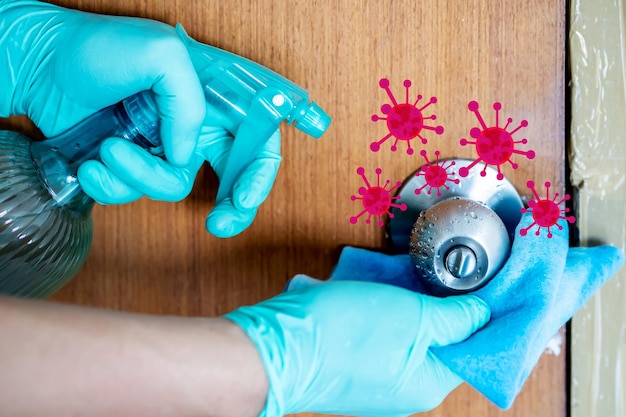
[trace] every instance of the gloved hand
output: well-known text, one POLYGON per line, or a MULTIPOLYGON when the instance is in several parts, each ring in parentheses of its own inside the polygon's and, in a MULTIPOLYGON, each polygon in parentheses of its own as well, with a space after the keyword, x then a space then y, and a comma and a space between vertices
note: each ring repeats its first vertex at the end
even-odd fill
MULTIPOLYGON (((87 161, 79 167, 78 177, 84 191, 98 202, 109 204, 120 204, 136 200, 144 194, 155 200, 176 201, 185 197, 190 192, 197 173, 205 161, 209 162, 220 179, 224 171, 233 140, 232 135, 224 128, 212 126, 208 119, 202 127, 197 146, 187 166, 181 168, 172 166, 165 161, 150 154, 135 144, 122 139, 108 139, 103 142, 100 149, 101 161, 87 161)), ((245 169, 235 183, 230 197, 226 198, 213 208, 206 219, 206 228, 212 234, 221 238, 232 237, 244 231, 253 221, 259 207, 268 196, 277 174, 281 162, 280 149, 280 132, 278 129, 263 146, 253 162, 245 169)))
POLYGON ((329 282, 288 292, 256 305, 238 309, 224 316, 240 326, 257 347, 267 372, 270 387, 266 406, 262 415, 277 416, 297 412, 311 412, 365 416, 403 416, 434 408, 462 381, 433 355, 429 348, 456 343, 465 339, 488 321, 490 313, 486 303, 474 296, 462 296, 443 299, 420 294, 389 285, 363 282, 329 282))
MULTIPOLYGON (((152 199, 174 201, 184 198, 191 190, 197 171, 206 159, 219 175, 233 139, 225 131, 213 127, 210 120, 205 120, 206 106, 200 84, 187 50, 174 28, 162 23, 146 19, 100 15, 71 10, 31 0, 2 0, 0 4, 0 45, 4 51, 0 56, 0 117, 25 114, 37 125, 45 136, 54 137, 92 114, 140 91, 151 89, 154 93, 161 120, 161 137, 167 162, 121 139, 107 139, 100 148, 100 161, 89 161, 79 168, 78 179, 85 192, 98 202, 104 204, 123 204, 146 196, 152 199), (205 142, 201 150, 195 149, 202 129, 200 139, 205 142)), ((239 233, 251 223, 258 207, 269 193, 280 162, 280 139, 277 133, 258 158, 240 178, 232 197, 215 208, 207 220, 207 229, 217 236, 228 237, 239 233)))
MULTIPOLYGON (((484 328, 461 343, 432 349, 432 353, 452 370, 499 407, 506 409, 511 406, 537 361, 554 335, 594 293, 619 270, 625 260, 621 249, 607 245, 588 248, 569 248, 568 226, 564 220, 559 221, 560 229, 555 226, 553 237, 549 238, 544 230, 540 237, 533 234, 521 237, 519 232, 534 222, 531 213, 525 213, 517 229, 510 256, 505 265, 486 286, 472 293, 490 306, 491 320, 484 328)), ((408 254, 390 255, 349 247, 344 249, 329 281, 338 282, 344 280, 383 283, 421 292, 427 291, 416 275, 408 254)), ((289 282, 288 290, 298 290, 311 285, 323 285, 321 281, 309 277, 297 276, 289 282)))

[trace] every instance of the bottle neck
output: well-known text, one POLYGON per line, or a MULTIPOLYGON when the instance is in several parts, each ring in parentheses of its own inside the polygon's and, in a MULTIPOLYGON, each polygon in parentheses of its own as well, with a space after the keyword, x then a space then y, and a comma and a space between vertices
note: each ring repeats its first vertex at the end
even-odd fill
MULTIPOLYGON (((79 164, 61 153, 60 149, 56 144, 46 143, 50 141, 43 141, 41 142, 33 142, 30 148, 32 161, 43 185, 55 201, 55 205, 66 209, 70 212, 78 216, 85 215, 89 213, 94 204, 93 200, 83 192, 78 181, 77 172, 79 164)), ((91 155, 90 151, 87 156, 91 155)))
POLYGON ((131 141, 158 156, 163 154, 159 134, 159 118, 151 93, 141 92, 121 102, 101 110, 58 136, 31 144, 31 156, 34 164, 44 185, 57 204, 74 212, 89 211, 94 203, 81 189, 77 175, 79 166, 87 160, 98 160, 100 144, 105 139, 115 137, 131 141))

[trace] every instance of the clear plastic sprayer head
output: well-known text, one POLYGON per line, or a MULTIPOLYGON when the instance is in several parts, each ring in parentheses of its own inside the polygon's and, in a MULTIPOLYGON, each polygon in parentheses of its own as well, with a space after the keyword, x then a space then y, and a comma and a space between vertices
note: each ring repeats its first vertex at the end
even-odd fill
MULTIPOLYGON (((245 117, 261 117, 265 116, 250 113, 251 102, 265 91, 272 90, 280 93, 291 108, 285 112, 285 121, 310 136, 318 138, 324 134, 331 122, 331 117, 317 104, 309 101, 309 96, 306 90, 283 76, 257 63, 237 55, 212 46, 201 43, 191 38, 179 23, 176 28, 178 34, 186 46, 195 69, 198 74, 208 103, 216 109, 215 118, 220 120, 224 126, 234 134, 245 117)), ((273 103, 277 107, 282 107, 284 103, 273 103)))

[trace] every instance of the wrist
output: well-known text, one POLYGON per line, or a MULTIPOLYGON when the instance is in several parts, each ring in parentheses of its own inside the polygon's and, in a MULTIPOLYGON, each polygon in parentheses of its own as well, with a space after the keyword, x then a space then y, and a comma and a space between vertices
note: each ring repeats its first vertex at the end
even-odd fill
POLYGON ((244 332, 255 348, 264 368, 267 380, 267 398, 261 416, 281 416, 292 413, 308 411, 300 406, 310 383, 310 377, 314 377, 316 370, 310 367, 311 363, 304 364, 300 356, 301 346, 314 346, 316 342, 313 335, 317 332, 309 326, 316 324, 306 319, 309 314, 306 307, 287 300, 288 306, 276 299, 271 299, 257 305, 240 307, 236 310, 225 315, 224 318, 232 322, 244 332))
POLYGON ((222 400, 224 412, 218 414, 232 416, 236 415, 243 416, 256 416, 261 415, 266 403, 268 392, 268 380, 265 368, 256 347, 244 331, 237 325, 229 320, 219 318, 215 319, 208 319, 211 323, 209 331, 221 334, 223 338, 222 352, 219 356, 226 359, 220 362, 224 377, 214 378, 216 396, 214 404, 222 400), (229 399, 219 392, 236 393, 229 399), (231 384, 232 390, 224 386, 224 381, 231 384))

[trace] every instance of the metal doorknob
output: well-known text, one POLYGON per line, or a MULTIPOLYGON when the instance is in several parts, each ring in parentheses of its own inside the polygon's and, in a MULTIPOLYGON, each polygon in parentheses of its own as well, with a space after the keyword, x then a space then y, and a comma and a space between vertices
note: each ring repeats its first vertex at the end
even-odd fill
POLYGON ((422 279, 432 294, 441 296, 464 293, 475 290, 481 287, 493 277, 506 261, 510 251, 510 241, 506 227, 496 213, 484 204, 468 199, 454 197, 436 204, 421 214, 416 221, 410 239, 410 257, 418 277, 422 279))
MULTIPOLYGON (((471 174, 457 183, 453 183, 439 193, 415 193, 416 189, 423 188, 423 176, 410 176, 399 191, 400 200, 408 206, 406 211, 394 210, 388 225, 388 234, 392 245, 397 252, 408 252, 415 271, 416 279, 420 279, 428 291, 433 295, 444 296, 471 292, 485 285, 502 267, 509 255, 515 229, 521 217, 522 200, 513 185, 507 180, 497 180, 495 170, 488 169, 486 175, 471 174)), ((463 159, 454 159, 457 170, 471 162, 463 159)))

